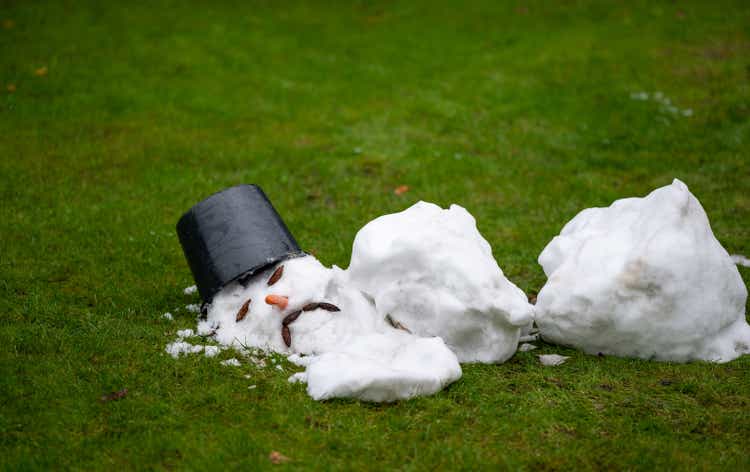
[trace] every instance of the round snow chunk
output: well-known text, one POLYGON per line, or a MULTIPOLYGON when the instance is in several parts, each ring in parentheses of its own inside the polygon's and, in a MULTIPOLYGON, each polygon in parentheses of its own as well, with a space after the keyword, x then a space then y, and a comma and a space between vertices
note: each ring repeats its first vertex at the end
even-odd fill
POLYGON ((401 331, 393 331, 386 334, 376 333, 361 336, 337 350, 306 358, 307 369, 304 375, 295 375, 292 380, 307 382, 307 393, 316 401, 331 398, 357 398, 368 401, 388 402, 436 393, 461 377, 462 371, 455 354, 438 338, 420 338, 401 331))
POLYGON ((672 184, 655 190, 646 197, 617 200, 610 207, 583 209, 544 249, 538 258, 549 280, 537 296, 536 322, 544 339, 560 344, 578 347, 591 354, 601 353, 619 356, 682 362, 693 360, 726 362, 750 351, 750 329, 745 318, 746 288, 738 271, 726 251, 714 237, 705 211, 683 182, 676 179, 672 184))
POLYGON ((521 328, 533 320, 533 309, 524 293, 507 279, 493 257, 490 246, 477 229, 475 219, 462 207, 455 205, 445 210, 434 204, 420 202, 401 212, 383 216, 371 221, 358 232, 354 242, 351 263, 347 271, 351 283, 372 298, 379 315, 420 336, 440 336, 462 362, 503 362, 515 353, 521 328))

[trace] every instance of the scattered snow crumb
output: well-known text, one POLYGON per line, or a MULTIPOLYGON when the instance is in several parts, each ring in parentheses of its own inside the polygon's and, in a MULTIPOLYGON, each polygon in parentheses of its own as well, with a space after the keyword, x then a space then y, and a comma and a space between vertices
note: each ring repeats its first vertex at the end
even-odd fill
POLYGON ((171 321, 172 320, 174 319, 172 314, 169 312, 167 312, 162 315, 163 319, 164 318, 171 321))
POLYGON ((733 263, 737 265, 740 265, 746 267, 750 267, 750 259, 744 256, 739 254, 735 254, 730 256, 733 263))
POLYGON ((264 359, 259 358, 255 357, 250 357, 250 362, 251 362, 258 368, 264 368, 266 367, 266 363, 264 359))
POLYGON ((213 357, 217 355, 221 350, 221 348, 217 346, 212 346, 208 345, 204 347, 204 352, 206 357, 213 357))
POLYGON ((521 352, 525 352, 533 350, 537 348, 535 345, 527 343, 524 343, 520 345, 518 350, 521 352))
POLYGON ((240 366, 240 363, 238 359, 234 358, 231 358, 220 362, 222 365, 227 366, 240 366))
POLYGON ((563 356, 555 354, 549 354, 547 355, 540 355, 538 356, 541 363, 546 366, 557 366, 563 364, 570 357, 566 356, 563 356))
POLYGON ((245 373, 244 378, 247 379, 251 378, 251 375, 250 374, 246 374, 245 373))
POLYGON ((183 341, 177 341, 167 345, 165 351, 169 354, 174 358, 177 358, 181 355, 201 352, 203 350, 203 346, 199 345, 193 345, 187 342, 183 341))
POLYGON ((256 388, 256 385, 254 384, 249 386, 248 385, 248 389, 250 389, 251 390, 256 388))
POLYGON ((196 313, 200 313, 200 305, 198 304, 189 304, 185 306, 185 309, 189 312, 196 313))
POLYGON ((522 336, 519 338, 519 342, 530 342, 537 341, 539 338, 539 333, 535 333, 537 334, 533 334, 522 336))
POLYGON ((178 338, 185 338, 194 336, 194 332, 193 329, 185 329, 183 330, 178 330, 176 334, 177 334, 178 338))
POLYGON ((191 295, 196 293, 197 291, 197 286, 195 285, 191 285, 193 286, 186 287, 183 291, 184 294, 187 295, 191 295))
POLYGON ((634 92, 629 95, 632 100, 643 101, 647 101, 651 98, 655 102, 661 105, 659 109, 662 113, 678 114, 687 117, 693 116, 693 110, 688 108, 682 110, 672 104, 671 99, 667 97, 661 92, 656 92, 650 97, 648 93, 644 92, 634 92))
POLYGON ((276 365, 276 369, 282 371, 283 371, 283 367, 280 365, 276 365))

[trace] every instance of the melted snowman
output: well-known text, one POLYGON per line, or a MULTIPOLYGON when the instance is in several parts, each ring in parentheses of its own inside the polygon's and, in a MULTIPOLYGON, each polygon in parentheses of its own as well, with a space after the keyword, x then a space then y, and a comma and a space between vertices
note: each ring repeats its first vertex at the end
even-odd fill
POLYGON ((455 355, 440 338, 422 338, 392 327, 377 313, 371 299, 348 283, 346 273, 337 267, 327 269, 311 255, 289 260, 256 275, 245 285, 238 282, 224 288, 215 298, 208 310, 207 319, 200 323, 199 332, 211 334, 220 343, 242 349, 250 347, 290 354, 289 361, 305 367, 307 371, 294 374, 289 381, 307 382, 307 392, 315 399, 338 397, 358 398, 371 401, 389 401, 434 393, 461 377, 461 369, 455 355))
POLYGON ((478 232, 474 219, 462 207, 454 206, 447 210, 422 201, 403 212, 378 218, 364 227, 356 236, 349 270, 326 268, 312 255, 291 259, 252 276, 248 281, 230 284, 217 294, 198 332, 212 335, 219 343, 241 349, 250 347, 289 354, 289 360, 307 369, 289 379, 307 382, 308 393, 314 398, 351 397, 375 401, 389 401, 434 393, 462 376, 459 361, 502 362, 516 351, 521 328, 531 322, 533 311, 522 291, 506 279, 493 257, 490 246, 478 232))

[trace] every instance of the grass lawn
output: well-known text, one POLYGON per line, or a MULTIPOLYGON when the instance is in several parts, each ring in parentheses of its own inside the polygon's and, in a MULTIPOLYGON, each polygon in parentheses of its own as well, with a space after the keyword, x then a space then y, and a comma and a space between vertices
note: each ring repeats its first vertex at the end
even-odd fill
MULTIPOLYGON (((384 406, 343 400, 316 402, 286 380, 292 370, 223 367, 201 355, 173 360, 163 352, 177 329, 195 325, 184 305, 198 301, 181 291, 193 283, 173 226, 183 211, 212 192, 239 183, 261 184, 301 244, 327 264, 347 265, 354 233, 374 216, 403 209, 421 199, 444 205, 456 202, 472 212, 507 276, 528 293, 538 291, 546 279, 535 257, 580 209, 646 193, 679 177, 703 203, 718 239, 732 253, 750 254, 750 4, 744 1, 680 2, 402 2, 211 2, 30 2, 0 1, 0 464, 7 469, 270 469, 269 452, 278 451, 292 459, 286 466, 313 469, 709 469, 750 469, 750 356, 722 365, 661 363, 592 356, 547 344, 500 365, 464 365, 464 378, 436 395, 384 406), (542 368, 535 355, 554 352, 572 357, 564 366, 542 368), (126 388, 129 395, 119 401, 101 402, 100 396, 126 388), (401 184, 411 187, 403 196, 392 193, 401 184), (176 314, 174 323, 160 317, 167 310, 176 314)), ((739 268, 748 283, 750 269, 739 268)))

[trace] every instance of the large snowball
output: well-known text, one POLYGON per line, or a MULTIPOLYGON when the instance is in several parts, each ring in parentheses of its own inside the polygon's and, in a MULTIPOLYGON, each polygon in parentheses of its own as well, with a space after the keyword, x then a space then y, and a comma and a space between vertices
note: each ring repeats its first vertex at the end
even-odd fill
POLYGON ((516 352, 520 328, 532 321, 533 309, 522 291, 506 279, 494 258, 489 244, 478 232, 474 218, 462 207, 453 204, 447 211, 431 203, 420 202, 401 212, 379 217, 362 228, 355 237, 351 262, 348 272, 351 283, 373 299, 377 312, 383 317, 388 316, 419 336, 440 336, 456 354, 460 362, 503 362, 516 352))
POLYGON ((670 185, 660 188, 643 198, 629 198, 616 201, 609 207, 587 209, 578 214, 546 247, 538 258, 549 280, 537 296, 536 321, 544 338, 556 343, 578 347, 589 353, 601 353, 621 356, 674 361, 704 360, 726 362, 750 351, 750 327, 745 320, 746 287, 728 254, 713 235, 707 216, 699 202, 682 181, 676 180, 670 185))

